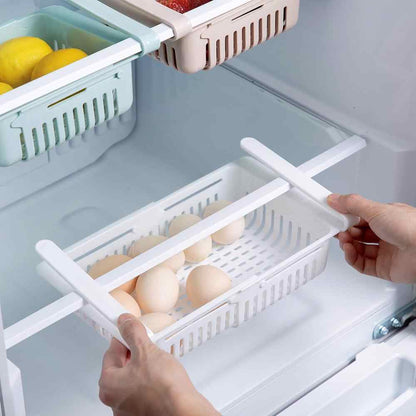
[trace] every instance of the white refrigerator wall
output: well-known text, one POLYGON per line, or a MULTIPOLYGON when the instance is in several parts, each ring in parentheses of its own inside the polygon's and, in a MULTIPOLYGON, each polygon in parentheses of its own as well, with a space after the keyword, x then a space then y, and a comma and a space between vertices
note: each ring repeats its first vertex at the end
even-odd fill
MULTIPOLYGON (((57 298, 57 293, 33 271, 39 260, 33 246, 40 238, 50 238, 65 247, 134 210, 173 191, 241 155, 238 144, 243 135, 256 137, 293 163, 300 164, 343 139, 346 135, 294 108, 288 110, 278 96, 284 94, 312 111, 370 139, 368 148, 317 179, 336 192, 358 191, 379 199, 416 202, 415 192, 410 181, 414 157, 411 140, 411 117, 402 112, 395 119, 392 115, 406 99, 392 88, 386 92, 388 82, 404 82, 393 56, 377 70, 383 73, 374 77, 370 51, 387 48, 384 43, 395 39, 387 32, 397 24, 396 37, 407 26, 402 22, 416 10, 410 1, 392 18, 393 5, 383 0, 378 2, 302 0, 300 22, 295 29, 231 62, 237 76, 223 68, 190 76, 176 73, 146 57, 138 63, 137 80, 137 124, 132 136, 109 151, 91 166, 0 211, 0 228, 8 238, 0 242, 0 247, 7 255, 7 261, 0 262, 0 276, 11 276, 0 280, 0 294, 7 326, 57 298)), ((392 285, 373 279, 365 280, 344 265, 340 251, 333 244, 328 271, 310 285, 240 328, 217 338, 185 358, 184 363, 200 390, 220 408, 227 408, 230 414, 269 414, 288 405, 348 362, 371 341, 371 331, 377 322, 412 299, 409 287, 392 285), (244 395, 244 409, 254 409, 252 413, 240 411, 244 395)), ((10 357, 22 371, 28 409, 30 415, 109 414, 97 401, 97 380, 106 343, 74 317, 70 317, 11 350, 10 357)), ((1 21, 34 11, 31 0, 0 1, 1 21)), ((397 37, 391 53, 400 54, 401 45, 397 37)), ((410 33, 402 40, 410 55, 410 33)))
POLYGON ((275 41, 269 42, 231 61, 231 66, 326 118, 341 125, 370 140, 363 170, 359 169, 360 179, 356 191, 387 201, 398 200, 416 204, 416 188, 412 179, 416 145, 414 123, 416 116, 416 48, 414 48, 416 4, 413 0, 404 0, 398 3, 387 0, 302 0, 298 25, 275 41), (381 148, 373 142, 383 144, 387 148, 381 148))

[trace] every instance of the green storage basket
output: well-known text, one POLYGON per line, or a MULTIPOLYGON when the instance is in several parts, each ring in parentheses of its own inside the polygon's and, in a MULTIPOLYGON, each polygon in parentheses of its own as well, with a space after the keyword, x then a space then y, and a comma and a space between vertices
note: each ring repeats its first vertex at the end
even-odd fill
MULTIPOLYGON (((44 152, 124 113, 131 108, 134 99, 133 90, 132 61, 140 55, 137 54, 99 70, 92 74, 56 90, 4 114, 0 114, 0 166, 9 166, 17 162, 28 160, 44 152)), ((129 38, 129 36, 89 17, 60 6, 52 6, 26 17, 12 21, 0 26, 0 43, 13 38, 23 36, 34 36, 43 39, 55 50, 69 47, 82 49, 89 55, 129 38)), ((4 98, 18 89, 2 96, 4 98)))

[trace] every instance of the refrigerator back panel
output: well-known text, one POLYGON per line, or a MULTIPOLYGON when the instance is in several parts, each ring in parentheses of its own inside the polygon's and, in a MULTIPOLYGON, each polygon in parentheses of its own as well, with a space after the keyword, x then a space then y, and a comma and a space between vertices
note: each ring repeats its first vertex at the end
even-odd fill
POLYGON ((416 153, 414 127, 416 115, 416 80, 414 76, 416 60, 414 17, 416 13, 416 3, 412 0, 404 0, 397 9, 396 4, 386 0, 373 0, 367 1, 351 0, 347 2, 306 1, 302 3, 299 21, 295 28, 275 42, 269 42, 233 60, 228 64, 237 72, 259 84, 309 109, 314 113, 341 126, 369 140, 369 149, 367 163, 361 167, 357 173, 361 179, 354 190, 371 198, 390 202, 396 200, 416 205, 416 189, 409 181, 413 176, 416 153), (386 38, 386 26, 389 34, 386 38))

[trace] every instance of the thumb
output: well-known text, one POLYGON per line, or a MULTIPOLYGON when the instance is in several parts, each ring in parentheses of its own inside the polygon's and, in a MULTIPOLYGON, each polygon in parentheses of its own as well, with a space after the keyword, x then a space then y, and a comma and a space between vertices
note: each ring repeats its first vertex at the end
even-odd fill
POLYGON ((144 345, 151 342, 148 336, 145 328, 138 318, 130 314, 121 314, 118 320, 118 327, 121 335, 127 344, 132 354, 136 351, 140 345, 144 345))
POLYGON ((342 195, 336 194, 332 194, 328 197, 327 201, 330 206, 337 211, 344 214, 351 214, 359 217, 369 223, 369 222, 384 211, 385 205, 381 203, 369 200, 359 195, 355 194, 342 195))

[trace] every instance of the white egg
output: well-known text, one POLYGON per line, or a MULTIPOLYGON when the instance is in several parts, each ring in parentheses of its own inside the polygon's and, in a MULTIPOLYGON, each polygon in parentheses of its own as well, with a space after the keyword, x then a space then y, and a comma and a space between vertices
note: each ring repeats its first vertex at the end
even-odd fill
POLYGON ((153 332, 155 333, 159 332, 177 321, 171 316, 165 313, 150 313, 144 315, 140 317, 141 322, 153 332))
MULTIPOLYGON (((161 243, 167 240, 167 237, 158 235, 148 235, 150 236, 143 237, 136 241, 129 249, 128 254, 131 257, 135 257, 143 253, 161 243)), ((175 273, 184 265, 185 261, 185 255, 183 251, 173 256, 159 265, 164 266, 171 268, 175 273)))
MULTIPOLYGON (((193 263, 198 263, 206 259, 212 251, 212 238, 209 236, 191 246, 184 250, 186 261, 193 263)), ((169 229, 169 235, 173 236, 195 224, 202 220, 199 216, 189 214, 185 214, 175 217, 170 224, 169 229)))
POLYGON ((193 307, 197 308, 209 302, 227 291, 231 288, 231 279, 225 272, 218 268, 210 265, 203 265, 195 268, 190 273, 186 282, 186 292, 188 297, 191 302, 193 307))
MULTIPOLYGON (((216 243, 226 245, 231 244, 237 241, 243 235, 245 228, 245 218, 240 218, 221 229, 213 234, 212 238, 216 243)), ((228 201, 223 200, 217 201, 209 205, 205 210, 203 216, 205 218, 213 214, 231 204, 232 203, 228 201)))
MULTIPOLYGON (((131 260, 131 257, 124 255, 112 255, 107 257, 102 260, 97 261, 90 269, 88 273, 93 279, 95 279, 103 275, 125 263, 131 260)), ((126 291, 124 292, 131 293, 134 289, 136 284, 137 278, 130 280, 117 288, 126 291)))
POLYGON ((167 312, 173 308, 178 300, 179 292, 179 283, 175 274, 170 268, 162 266, 156 266, 143 274, 137 279, 135 294, 136 299, 139 304, 142 311, 146 313, 157 312, 167 312))
POLYGON ((128 312, 137 317, 141 317, 141 311, 139 306, 135 299, 131 295, 120 289, 116 289, 111 292, 110 293, 114 299, 116 299, 128 312))

